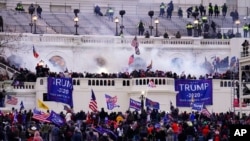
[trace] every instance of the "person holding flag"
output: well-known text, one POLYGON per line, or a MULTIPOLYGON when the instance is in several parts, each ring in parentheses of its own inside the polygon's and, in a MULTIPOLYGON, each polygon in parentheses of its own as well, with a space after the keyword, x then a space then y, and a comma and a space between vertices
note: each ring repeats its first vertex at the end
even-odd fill
POLYGON ((131 43, 131 46, 134 47, 135 51, 136 56, 137 55, 140 55, 139 44, 139 43, 136 36, 135 36, 131 43))

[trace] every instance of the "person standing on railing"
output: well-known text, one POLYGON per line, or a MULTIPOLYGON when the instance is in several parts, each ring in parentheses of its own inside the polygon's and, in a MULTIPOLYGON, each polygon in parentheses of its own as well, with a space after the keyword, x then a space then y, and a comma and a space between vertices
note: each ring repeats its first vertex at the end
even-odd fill
POLYGON ((41 19, 42 17, 41 18, 42 11, 42 7, 41 9, 40 5, 38 5, 37 10, 36 9, 38 17, 41 19))
POLYGON ((218 5, 216 4, 215 3, 214 9, 215 17, 218 17, 220 12, 219 9, 218 5))

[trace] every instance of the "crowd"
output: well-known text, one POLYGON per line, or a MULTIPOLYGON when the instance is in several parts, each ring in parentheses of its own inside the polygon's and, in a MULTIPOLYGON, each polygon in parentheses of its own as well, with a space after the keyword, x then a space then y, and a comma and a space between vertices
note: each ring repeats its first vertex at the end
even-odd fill
POLYGON ((23 110, 18 112, 14 109, 8 113, 1 113, 0 118, 0 140, 7 141, 23 140, 32 141, 100 141, 178 141, 207 141, 212 138, 215 141, 229 141, 230 137, 229 135, 230 125, 239 124, 250 125, 250 116, 244 114, 241 119, 239 115, 232 112, 206 114, 199 111, 192 111, 179 113, 178 109, 171 105, 170 111, 147 110, 139 111, 128 110, 124 113, 120 112, 112 112, 108 113, 102 107, 100 111, 94 112, 87 112, 83 111, 75 112, 71 110, 63 111, 59 114, 64 120, 64 125, 58 126, 46 121, 32 118, 34 114, 30 109, 29 111, 23 110))

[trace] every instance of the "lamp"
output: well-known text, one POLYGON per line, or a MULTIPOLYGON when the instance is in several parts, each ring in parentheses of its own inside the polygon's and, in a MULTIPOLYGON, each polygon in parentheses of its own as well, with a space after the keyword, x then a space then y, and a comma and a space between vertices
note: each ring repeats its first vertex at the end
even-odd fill
POLYGON ((118 28, 119 18, 117 16, 114 21, 116 24, 116 29, 115 36, 118 36, 118 28))
POLYGON ((78 35, 78 31, 77 30, 79 26, 78 24, 79 18, 77 17, 74 18, 75 26, 75 30, 76 28, 75 35, 78 35))
POLYGON ((237 37, 241 37, 241 33, 240 35, 239 30, 240 20, 236 20, 235 23, 237 27, 237 32, 235 36, 237 37))
POLYGON ((199 21, 198 20, 194 20, 193 24, 194 22, 194 37, 198 37, 198 25, 199 21))
POLYGON ((156 33, 155 37, 156 37, 160 36, 158 34, 158 27, 159 21, 157 17, 154 22, 155 22, 156 26, 156 33))
POLYGON ((121 17, 121 27, 120 25, 121 32, 119 32, 123 34, 124 25, 123 24, 123 16, 125 15, 126 11, 124 10, 120 10, 119 13, 121 17))
POLYGON ((151 36, 152 36, 152 32, 153 28, 152 23, 152 19, 154 15, 154 11, 149 11, 148 14, 150 16, 151 20, 151 25, 149 27, 151 36))
POLYGON ((36 34, 36 26, 37 16, 35 14, 32 19, 34 24, 34 34, 36 34))
POLYGON ((144 103, 145 95, 145 91, 141 91, 141 97, 140 95, 141 103, 141 112, 145 111, 144 110, 144 103))

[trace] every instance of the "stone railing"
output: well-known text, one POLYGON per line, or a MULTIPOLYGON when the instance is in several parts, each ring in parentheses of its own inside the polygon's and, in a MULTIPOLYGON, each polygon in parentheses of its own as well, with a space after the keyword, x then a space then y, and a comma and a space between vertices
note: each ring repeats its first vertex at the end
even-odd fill
MULTIPOLYGON (((148 81, 153 80, 156 85, 156 90, 159 89, 174 89, 174 79, 170 78, 162 77, 157 77, 151 78, 153 77, 149 77, 147 78, 134 78, 130 79, 114 78, 73 78, 73 83, 74 87, 100 87, 100 88, 105 87, 123 87, 127 88, 129 87, 134 89, 139 88, 147 88, 148 86, 148 81)), ((18 90, 25 91, 25 89, 30 91, 31 90, 35 90, 37 85, 38 87, 42 86, 46 86, 47 84, 47 78, 39 78, 38 77, 37 82, 26 82, 19 86, 11 86, 14 91, 18 92, 18 90)), ((233 87, 236 85, 234 85, 232 80, 213 79, 213 82, 216 88, 224 88, 233 87)), ((0 86, 4 87, 5 81, 0 81, 0 86)), ((11 85, 10 83, 8 87, 11 85)))
MULTIPOLYGON (((115 44, 119 46, 117 47, 123 47, 123 45, 130 44, 134 37, 135 36, 128 36, 121 38, 122 37, 112 36, 83 35, 81 36, 68 35, 54 34, 56 35, 50 34, 44 34, 39 35, 35 34, 25 33, 20 36, 20 34, 12 33, 8 33, 8 37, 9 39, 11 35, 14 38, 20 37, 19 38, 16 42, 33 42, 31 43, 37 42, 35 43, 41 42, 44 44, 55 44, 53 43, 61 44, 65 44, 80 45, 84 44, 88 45, 92 45, 96 46, 96 43, 100 45, 105 44, 105 45, 110 44, 110 45, 115 44)), ((153 37, 151 38, 137 37, 140 44, 149 45, 169 45, 172 47, 180 46, 187 47, 200 47, 205 46, 210 48, 214 48, 212 46, 229 48, 230 43, 230 39, 211 39, 191 38, 187 38, 189 37, 178 39, 174 38, 170 39, 168 39, 153 37)), ((6 36, 6 33, 0 33, 0 37, 3 41, 6 36)))

